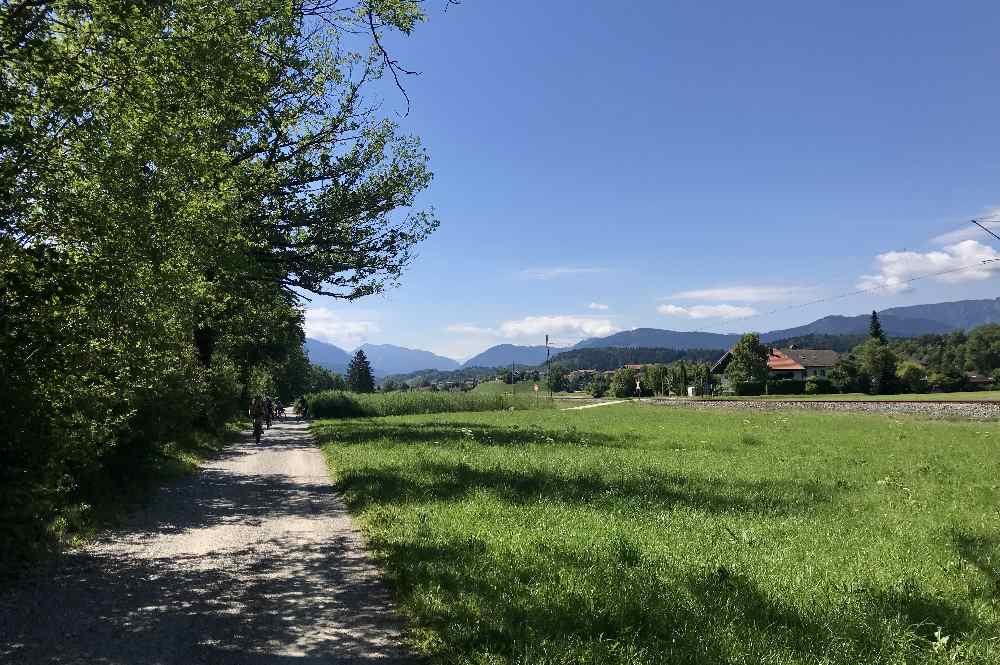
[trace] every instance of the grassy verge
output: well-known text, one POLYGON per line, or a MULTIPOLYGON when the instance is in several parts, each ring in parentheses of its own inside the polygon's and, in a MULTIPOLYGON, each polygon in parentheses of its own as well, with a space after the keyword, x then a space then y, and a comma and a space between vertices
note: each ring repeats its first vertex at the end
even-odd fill
POLYGON ((1000 663, 1000 425, 829 413, 712 413, 622 405, 607 409, 419 416, 315 423, 337 483, 361 521, 410 621, 413 644, 436 663, 979 663, 1000 663))
POLYGON ((970 391, 969 392, 935 393, 886 395, 871 395, 863 393, 856 393, 821 395, 780 395, 740 396, 712 397, 703 399, 730 400, 821 400, 846 401, 979 401, 1000 400, 1000 391, 970 391))
POLYGON ((546 397, 530 395, 478 394, 474 392, 443 392, 417 391, 363 394, 335 391, 326 391, 306 396, 311 416, 323 418, 371 417, 438 413, 536 409, 553 407, 552 401, 546 397))

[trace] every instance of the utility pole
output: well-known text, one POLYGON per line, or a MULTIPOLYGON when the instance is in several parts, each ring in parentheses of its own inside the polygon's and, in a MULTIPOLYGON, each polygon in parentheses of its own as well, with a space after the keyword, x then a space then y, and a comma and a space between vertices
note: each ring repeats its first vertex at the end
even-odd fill
POLYGON ((545 336, 546 358, 546 381, 549 387, 549 391, 550 401, 552 398, 552 387, 550 371, 549 357, 550 353, 549 344, 549 336, 547 333, 545 336))

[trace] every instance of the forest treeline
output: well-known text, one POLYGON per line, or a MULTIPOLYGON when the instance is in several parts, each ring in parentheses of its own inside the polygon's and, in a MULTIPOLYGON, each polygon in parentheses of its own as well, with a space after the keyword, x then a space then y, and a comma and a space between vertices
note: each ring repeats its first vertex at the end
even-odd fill
POLYGON ((152 4, 115 0, 42 1, 2 0, 0 4, 0 364, 0 564, 45 543, 62 511, 85 509, 89 493, 110 476, 198 433, 215 431, 241 409, 248 393, 265 389, 288 396, 303 391, 314 373, 303 353, 303 293, 357 299, 395 284, 415 245, 438 225, 432 212, 415 208, 415 198, 431 181, 426 156, 417 138, 404 135, 388 117, 398 115, 365 91, 384 77, 391 82, 402 72, 382 46, 387 32, 408 33, 423 18, 414 0, 361 0, 347 8, 320 0, 169 0, 152 4))

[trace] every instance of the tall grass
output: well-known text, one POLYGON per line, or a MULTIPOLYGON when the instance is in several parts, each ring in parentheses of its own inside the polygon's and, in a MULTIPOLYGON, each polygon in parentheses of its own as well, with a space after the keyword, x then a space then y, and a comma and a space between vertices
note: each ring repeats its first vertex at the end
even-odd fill
POLYGON ((521 395, 487 394, 464 392, 395 392, 380 394, 363 394, 335 391, 325 391, 305 396, 311 416, 325 418, 393 416, 456 412, 471 412, 552 408, 554 402, 546 397, 521 395))

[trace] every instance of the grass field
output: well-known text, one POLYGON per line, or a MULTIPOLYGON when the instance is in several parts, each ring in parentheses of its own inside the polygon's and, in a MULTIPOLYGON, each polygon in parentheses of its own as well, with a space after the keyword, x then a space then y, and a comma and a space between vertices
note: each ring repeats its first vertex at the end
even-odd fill
POLYGON ((411 624, 411 642, 434 663, 1000 663, 1000 426, 993 424, 823 413, 712 413, 622 405, 588 410, 460 414, 319 422, 314 425, 337 483, 362 524, 411 624))
POLYGON ((972 391, 968 392, 934 393, 887 395, 871 395, 863 393, 856 393, 821 395, 763 395, 755 397, 747 396, 736 396, 705 398, 707 399, 740 400, 786 400, 790 399, 852 401, 864 400, 887 401, 979 401, 1000 400, 1000 391, 972 391))
MULTIPOLYGON (((534 382, 521 382, 513 385, 491 381, 477 384, 477 386, 471 391, 474 394, 509 394, 513 391, 514 394, 523 394, 528 395, 533 393, 534 382)), ((539 382, 540 393, 545 387, 539 382)))
POLYGON ((305 395, 310 414, 315 417, 326 418, 393 416, 454 412, 462 412, 551 408, 555 406, 548 396, 517 394, 461 392, 415 391, 365 394, 331 390, 305 395))

